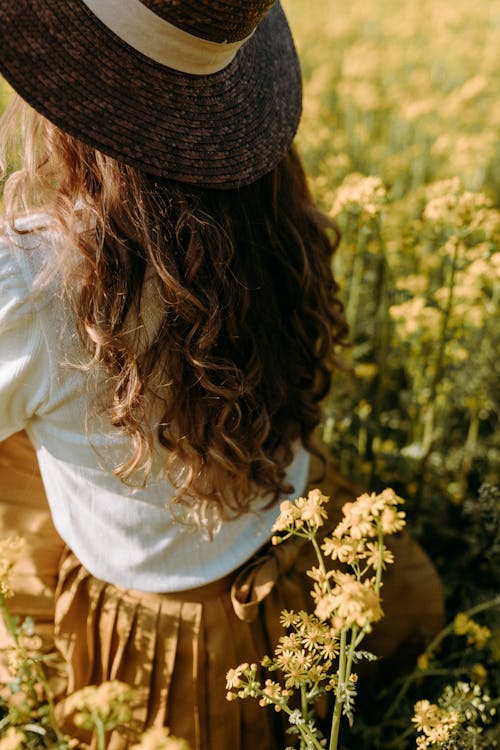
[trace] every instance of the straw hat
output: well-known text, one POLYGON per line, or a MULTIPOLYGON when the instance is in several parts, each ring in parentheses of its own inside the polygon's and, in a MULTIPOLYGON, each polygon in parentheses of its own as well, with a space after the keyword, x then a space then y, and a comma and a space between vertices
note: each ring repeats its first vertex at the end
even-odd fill
POLYGON ((29 104, 62 129, 107 154, 144 171, 185 182, 212 187, 229 188, 247 184, 274 168, 294 137, 300 116, 301 104, 300 70, 291 35, 280 4, 271 0, 0 0, 0 72, 29 104))

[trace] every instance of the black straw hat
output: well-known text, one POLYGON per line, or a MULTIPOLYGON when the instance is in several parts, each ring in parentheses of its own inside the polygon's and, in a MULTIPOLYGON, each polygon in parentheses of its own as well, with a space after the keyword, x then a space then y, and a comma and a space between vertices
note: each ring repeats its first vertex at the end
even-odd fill
POLYGON ((287 22, 279 3, 272 0, 0 0, 0 72, 29 104, 63 130, 115 158, 149 173, 207 187, 234 188, 251 182, 276 166, 295 135, 301 113, 301 86, 299 64, 287 22))

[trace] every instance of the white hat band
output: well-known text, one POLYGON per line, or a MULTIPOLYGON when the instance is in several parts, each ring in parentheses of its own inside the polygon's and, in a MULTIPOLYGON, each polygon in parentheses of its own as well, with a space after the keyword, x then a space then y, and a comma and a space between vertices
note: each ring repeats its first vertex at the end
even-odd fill
POLYGON ((159 63, 180 72, 196 75, 208 75, 224 69, 233 59, 238 51, 251 35, 240 41, 229 43, 219 43, 202 39, 180 29, 159 16, 138 0, 81 0, 101 22, 121 39, 142 54, 159 63))

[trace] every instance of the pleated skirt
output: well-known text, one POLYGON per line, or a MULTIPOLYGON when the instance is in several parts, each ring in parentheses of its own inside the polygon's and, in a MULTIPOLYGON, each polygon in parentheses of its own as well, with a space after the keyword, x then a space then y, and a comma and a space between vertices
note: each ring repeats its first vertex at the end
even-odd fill
MULTIPOLYGON (((256 568, 249 567, 235 579, 230 577, 182 595, 144 593, 121 589, 92 577, 70 552, 62 564, 56 604, 56 645, 67 665, 67 693, 108 680, 122 680, 137 689, 137 700, 131 704, 133 719, 127 725, 111 732, 107 741, 108 750, 122 750, 134 743, 146 727, 168 725, 173 735, 187 739, 194 750, 278 750, 292 743, 286 737, 282 717, 271 708, 262 708, 254 698, 227 702, 225 679, 228 670, 243 662, 259 664, 264 654, 271 652, 282 632, 278 620, 282 609, 311 609, 305 573, 288 566, 292 561, 288 554, 277 564, 264 556, 256 568), (253 573, 264 574, 261 595, 258 581, 254 590, 253 573), (242 600, 249 596, 251 601, 245 604, 234 600, 240 591, 242 600)), ((69 716, 65 729, 92 747, 89 734, 74 726, 69 716)))

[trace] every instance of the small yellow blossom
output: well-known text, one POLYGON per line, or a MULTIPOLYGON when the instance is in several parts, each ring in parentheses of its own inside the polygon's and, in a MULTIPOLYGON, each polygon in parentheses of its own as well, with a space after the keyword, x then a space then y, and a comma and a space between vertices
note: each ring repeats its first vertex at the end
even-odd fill
POLYGON ((472 666, 471 675, 472 679, 477 685, 482 686, 485 684, 488 678, 488 672, 482 663, 477 663, 472 666))
MULTIPOLYGON (((277 683, 269 679, 266 679, 265 684, 263 691, 264 694, 259 701, 259 705, 262 706, 270 705, 282 699, 282 691, 281 686, 277 683)), ((279 710, 280 706, 275 706, 279 710)))
POLYGON ((10 581, 12 571, 25 545, 25 540, 17 536, 15 537, 10 537, 0 540, 0 596, 6 598, 10 598, 13 594, 10 581))
POLYGON ((18 730, 14 727, 10 727, 6 732, 4 736, 0 740, 0 750, 22 750, 24 747, 24 742, 26 738, 23 732, 18 730))
MULTIPOLYGON (((324 506, 328 502, 329 498, 321 493, 320 489, 312 489, 306 498, 300 497, 293 503, 287 499, 280 504, 280 513, 272 527, 272 531, 291 531, 295 529, 303 528, 305 523, 309 530, 319 528, 327 517, 327 512, 324 506)), ((278 543, 273 536, 273 544, 278 543)))
POLYGON ((468 617, 465 613, 459 613, 455 616, 454 623, 454 630, 455 634, 467 637, 467 643, 474 645, 478 648, 483 648, 492 635, 490 629, 485 626, 481 626, 472 619, 468 617))
POLYGON ((386 508, 383 512, 380 519, 382 530, 384 534, 393 534, 402 530, 405 525, 405 513, 401 511, 396 511, 392 508, 386 508))
MULTIPOLYGON (((366 560, 367 564, 377 570, 380 557, 380 547, 379 543, 368 542, 366 546, 366 560)), ((394 556, 391 550, 382 545, 382 568, 385 569, 386 565, 394 563, 394 556)))
POLYGON ((423 653, 418 656, 417 661, 417 668, 422 671, 428 670, 430 662, 430 657, 428 653, 423 653))
POLYGON ((371 218, 377 216, 381 211, 386 201, 387 194, 381 178, 377 176, 367 176, 357 173, 350 173, 343 181, 339 188, 336 190, 335 197, 331 212, 334 217, 344 212, 351 212, 366 218, 371 218))
POLYGON ((300 513, 294 504, 288 500, 286 500, 280 503, 280 513, 274 524, 273 523, 272 531, 284 531, 293 526, 295 521, 300 517, 300 513))
POLYGON ((235 668, 228 671, 226 675, 226 689, 237 688, 241 685, 241 677, 249 667, 249 663, 243 663, 235 668))
POLYGON ((97 716, 107 730, 111 729, 120 724, 123 724, 131 720, 131 705, 136 696, 135 691, 127 684, 116 680, 103 682, 99 685, 93 685, 82 688, 69 696, 64 702, 63 709, 65 714, 75 713, 74 722, 79 726, 86 728, 92 728, 97 716))
POLYGON ((417 743, 417 747, 422 749, 431 747, 437 743, 443 743, 450 740, 452 731, 458 724, 460 720, 458 713, 454 710, 445 710, 427 700, 421 700, 415 704, 414 713, 412 720, 419 732, 423 733, 423 737, 418 738, 417 743))
POLYGON ((336 537, 326 537, 322 545, 322 549, 326 555, 330 557, 334 560, 337 559, 343 563, 353 563, 356 559, 364 549, 364 541, 345 538, 340 539, 336 537))
POLYGON ((338 625, 340 623, 342 628, 356 626, 363 628, 381 619, 383 615, 379 596, 371 580, 359 581, 352 574, 335 571, 334 577, 336 585, 331 592, 325 593, 317 589, 313 590, 312 594, 316 604, 315 613, 320 620, 325 620, 335 617, 338 625))
POLYGON ((139 743, 132 746, 130 750, 190 750, 190 745, 186 740, 179 738, 170 735, 170 730, 166 727, 152 727, 141 736, 139 743))
POLYGON ((327 510, 323 507, 329 498, 323 495, 319 489, 313 489, 308 494, 308 498, 300 498, 296 501, 296 505, 301 513, 301 520, 316 528, 322 526, 327 516, 327 510))

